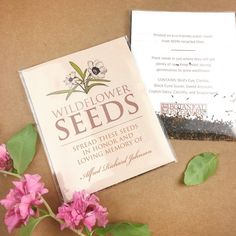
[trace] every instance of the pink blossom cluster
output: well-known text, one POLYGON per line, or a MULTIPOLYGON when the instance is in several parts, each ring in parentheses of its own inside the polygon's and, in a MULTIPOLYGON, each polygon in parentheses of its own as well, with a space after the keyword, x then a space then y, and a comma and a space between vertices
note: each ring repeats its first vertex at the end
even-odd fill
POLYGON ((99 204, 99 200, 94 194, 90 194, 84 191, 80 191, 82 192, 76 192, 74 193, 72 201, 68 203, 64 203, 61 207, 58 208, 58 211, 57 218, 61 219, 65 222, 62 226, 61 229, 67 228, 74 229, 82 229, 85 225, 90 232, 95 225, 104 227, 106 226, 108 222, 107 218, 108 214, 107 209, 103 207, 99 204))
POLYGON ((23 178, 19 181, 15 181, 12 183, 16 186, 12 189, 11 188, 6 198, 0 201, 0 204, 4 206, 7 210, 4 221, 8 228, 9 234, 14 229, 27 224, 30 217, 32 216, 36 216, 37 212, 36 207, 42 204, 42 195, 48 192, 43 183, 39 182, 41 178, 38 174, 34 175, 25 174, 23 178))
POLYGON ((5 144, 1 144, 0 147, 0 170, 9 171, 11 168, 12 170, 12 161, 8 152, 6 148, 6 145, 5 144))

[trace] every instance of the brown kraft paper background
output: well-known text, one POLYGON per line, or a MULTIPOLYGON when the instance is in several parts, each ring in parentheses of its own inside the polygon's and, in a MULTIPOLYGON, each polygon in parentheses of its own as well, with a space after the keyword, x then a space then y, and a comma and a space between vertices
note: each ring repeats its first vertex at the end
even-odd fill
MULTIPOLYGON (((0 143, 4 143, 16 132, 29 123, 34 121, 20 80, 17 71, 59 57, 117 38, 124 35, 129 35, 130 23, 130 13, 131 9, 178 11, 236 11, 236 0, 137 0, 133 1, 123 0, 43 0, 39 1, 33 0, 0 0, 0 79, 1 83, 0 90, 0 143)), ((171 140, 172 145, 179 163, 174 163, 147 173, 97 193, 103 205, 109 209, 109 222, 127 221, 144 223, 148 224, 154 236, 206 236, 236 236, 236 142, 185 141, 171 140), (205 183, 199 186, 191 187, 185 187, 182 183, 183 172, 188 162, 192 156, 205 151, 211 151, 219 154, 219 167, 216 174, 205 183)), ((55 212, 60 203, 42 145, 39 140, 36 158, 28 169, 28 173, 37 173, 41 175, 47 187, 50 191, 46 198, 55 212)), ((35 229, 34 236, 69 236, 74 234, 70 231, 60 231, 58 224, 52 220, 46 219, 35 229)), ((0 198, 4 197, 10 189, 12 178, 0 176, 0 198)), ((5 211, 1 206, 0 211, 0 236, 9 236, 3 221, 5 211)), ((18 235, 16 230, 12 235, 18 235)))

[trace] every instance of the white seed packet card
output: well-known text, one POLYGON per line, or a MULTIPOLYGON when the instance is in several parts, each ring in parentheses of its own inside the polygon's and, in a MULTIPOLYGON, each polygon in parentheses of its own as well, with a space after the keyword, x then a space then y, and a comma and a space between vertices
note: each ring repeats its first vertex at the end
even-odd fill
POLYGON ((125 36, 112 41, 75 53, 20 71, 20 75, 49 161, 51 168, 65 200, 70 200, 74 191, 78 191, 84 189, 90 192, 95 192, 168 163, 175 161, 175 157, 152 107, 129 48, 125 36))

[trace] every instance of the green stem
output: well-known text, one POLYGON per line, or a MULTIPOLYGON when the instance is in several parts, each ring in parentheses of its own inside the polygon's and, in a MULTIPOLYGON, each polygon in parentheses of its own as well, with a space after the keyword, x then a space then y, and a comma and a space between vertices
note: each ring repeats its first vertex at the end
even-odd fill
POLYGON ((92 236, 94 232, 95 231, 91 231, 91 233, 87 228, 86 226, 85 228, 85 232, 89 235, 87 236, 92 236))
MULTIPOLYGON (((49 205, 46 200, 42 197, 43 202, 46 208, 47 209, 50 216, 52 218, 56 221, 61 225, 64 224, 64 221, 61 220, 56 217, 56 216, 49 205)), ((70 229, 72 231, 78 235, 81 236, 85 236, 80 230, 70 229)))
POLYGON ((43 202, 43 203, 48 211, 48 212, 51 216, 55 216, 55 215, 51 208, 47 202, 43 197, 41 197, 43 202))
POLYGON ((14 173, 8 171, 0 170, 0 173, 11 176, 21 179, 19 178, 22 178, 22 176, 18 174, 14 173))

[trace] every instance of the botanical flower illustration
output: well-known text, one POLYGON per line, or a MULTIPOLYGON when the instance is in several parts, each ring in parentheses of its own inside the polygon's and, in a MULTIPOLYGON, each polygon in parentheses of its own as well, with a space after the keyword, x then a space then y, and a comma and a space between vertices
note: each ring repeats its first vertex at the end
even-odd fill
POLYGON ((69 203, 65 203, 60 207, 58 208, 58 212, 57 217, 65 221, 65 225, 64 223, 61 228, 63 229, 67 227, 71 229, 77 229, 86 226, 90 232, 95 225, 105 227, 108 222, 107 217, 108 213, 106 208, 102 207, 99 203, 99 199, 93 194, 89 194, 84 191, 80 191, 82 192, 75 192, 73 196, 73 200, 69 203))
POLYGON ((76 76, 76 72, 72 72, 68 75, 67 75, 65 80, 64 81, 65 85, 69 87, 70 88, 77 84, 79 82, 77 81, 78 77, 76 76))
POLYGON ((7 171, 11 169, 12 167, 12 161, 8 152, 6 148, 6 145, 5 144, 1 144, 0 147, 0 170, 7 170, 7 171))
POLYGON ((101 61, 96 60, 94 61, 88 61, 88 68, 86 68, 83 72, 80 67, 73 62, 69 62, 72 67, 73 67, 74 71, 73 71, 67 75, 64 81, 65 85, 70 88, 69 89, 56 91, 48 94, 47 95, 67 94, 66 99, 67 100, 71 95, 73 93, 77 92, 84 93, 88 94, 91 89, 96 86, 107 86, 106 82, 110 82, 110 80, 104 79, 107 72, 107 70, 104 65, 101 61))
POLYGON ((94 61, 89 61, 88 63, 89 69, 88 67, 88 72, 95 78, 104 78, 107 71, 107 69, 106 69, 101 61, 96 60, 93 62, 94 61))

